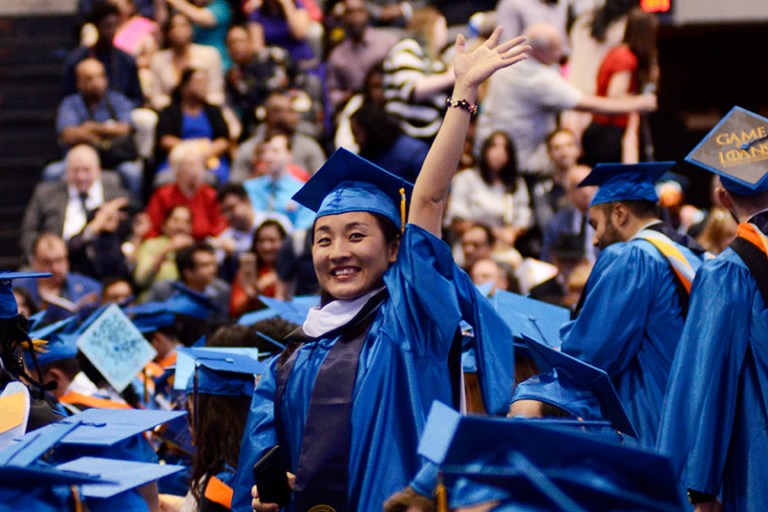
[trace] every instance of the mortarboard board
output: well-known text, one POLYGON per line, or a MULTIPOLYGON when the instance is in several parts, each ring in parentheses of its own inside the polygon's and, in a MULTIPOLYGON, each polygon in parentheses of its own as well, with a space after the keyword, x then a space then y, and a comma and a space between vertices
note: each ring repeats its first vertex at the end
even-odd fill
POLYGON ((643 162, 636 164, 623 164, 613 163, 597 164, 592 171, 578 186, 599 186, 598 190, 591 201, 590 206, 616 201, 640 200, 658 202, 658 197, 654 184, 676 163, 672 162, 643 162))
POLYGON ((264 372, 266 365, 258 360, 258 349, 228 349, 218 347, 214 349, 194 348, 180 348, 178 353, 191 357, 194 367, 190 376, 186 356, 177 361, 175 381, 183 385, 188 393, 198 393, 222 396, 252 396, 255 383, 255 376, 264 372))
POLYGON ((560 327, 570 319, 570 313, 568 309, 550 304, 504 290, 497 290, 496 294, 490 300, 496 311, 511 330, 516 342, 516 347, 527 349, 527 345, 522 342, 523 335, 539 340, 551 347, 560 348, 561 342, 559 335, 560 327))
POLYGON ((102 481, 83 484, 82 493, 86 498, 110 498, 126 491, 184 470, 183 466, 167 464, 157 464, 113 459, 97 457, 83 457, 58 465, 57 469, 81 473, 102 479, 102 481))
POLYGON ((124 409, 101 409, 91 408, 58 422, 50 424, 32 433, 42 432, 44 436, 63 428, 70 428, 72 423, 77 423, 76 427, 69 432, 61 439, 60 443, 66 445, 110 447, 178 417, 182 416, 187 413, 183 411, 171 411, 124 409))
POLYGON ((79 473, 75 473, 45 466, 28 467, 15 465, 0 465, 0 510, 33 510, 37 512, 59 512, 63 510, 72 510, 74 500, 72 487, 98 481, 97 477, 79 473))
POLYGON ((731 192, 741 195, 755 195, 768 190, 768 131, 768 119, 740 107, 736 106, 723 118, 685 158, 686 161, 706 170, 718 174, 724 187, 731 192))
POLYGON ((550 347, 523 334, 523 338, 541 374, 525 381, 517 387, 513 396, 513 401, 524 399, 536 400, 552 404, 568 412, 573 416, 587 420, 608 420, 620 432, 636 437, 636 433, 609 377, 606 372, 550 347))
POLYGON ((0 320, 14 318, 18 316, 18 306, 12 288, 12 281, 15 279, 45 278, 53 276, 49 273, 31 272, 0 272, 0 320))
POLYGON ((404 189, 406 197, 406 204, 410 204, 410 195, 413 188, 412 184, 357 155, 340 147, 293 197, 295 201, 315 212, 318 218, 322 216, 361 211, 380 214, 392 221, 396 226, 401 227, 401 194, 399 190, 404 189))
POLYGON ((467 506, 497 499, 502 503, 496 510, 661 510, 682 511, 682 500, 669 458, 654 452, 618 444, 614 439, 562 426, 556 421, 536 421, 468 416, 463 416, 445 405, 435 402, 429 415, 418 449, 419 453, 439 466, 452 506, 467 506))

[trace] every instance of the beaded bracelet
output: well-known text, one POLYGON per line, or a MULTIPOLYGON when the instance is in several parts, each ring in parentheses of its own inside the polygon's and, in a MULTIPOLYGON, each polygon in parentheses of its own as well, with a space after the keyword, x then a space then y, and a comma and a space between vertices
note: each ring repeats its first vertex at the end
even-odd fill
POLYGON ((465 110, 474 116, 478 113, 478 104, 471 103, 464 99, 456 100, 451 97, 446 99, 446 107, 459 108, 465 110))

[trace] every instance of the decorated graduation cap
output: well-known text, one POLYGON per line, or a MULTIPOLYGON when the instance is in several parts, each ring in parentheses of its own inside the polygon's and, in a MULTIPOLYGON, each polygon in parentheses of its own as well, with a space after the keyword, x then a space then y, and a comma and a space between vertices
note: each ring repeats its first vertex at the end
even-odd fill
POLYGON ((175 382, 181 384, 188 393, 198 393, 222 396, 252 396, 255 385, 255 376, 263 373, 267 366, 258 360, 258 350, 254 349, 220 348, 215 349, 199 348, 180 348, 177 361, 175 382))
POLYGON ((655 187, 655 183, 660 180, 667 170, 673 166, 675 162, 644 162, 636 164, 602 163, 595 166, 592 171, 578 186, 599 186, 598 190, 591 201, 590 206, 617 201, 641 200, 655 202, 659 200, 655 187))
POLYGON ((718 174, 724 187, 729 191, 741 195, 756 195, 768 190, 768 119, 737 106, 732 109, 704 138, 686 157, 686 161, 706 170, 718 174))
POLYGON ((646 510, 681 511, 683 504, 670 460, 664 456, 654 452, 619 444, 614 438, 583 432, 559 421, 506 419, 461 415, 445 405, 434 402, 418 448, 419 454, 438 465, 451 507, 469 506, 493 500, 501 502, 494 510, 564 510, 583 511, 646 510))
POLYGON ((32 278, 37 279, 51 277, 51 273, 27 272, 0 272, 0 320, 14 318, 18 316, 18 306, 12 288, 12 283, 14 279, 25 279, 32 278))
POLYGON ((410 195, 413 188, 412 184, 365 159, 343 148, 339 148, 327 161, 293 197, 295 201, 315 212, 316 218, 350 212, 367 212, 381 215, 390 220, 397 226, 402 228, 406 217, 406 205, 410 203, 410 195))
POLYGON ((573 416, 587 420, 609 420, 616 430, 634 437, 637 435, 608 375, 602 370, 543 344, 523 334, 524 340, 541 373, 518 385, 511 401, 527 399, 548 403, 564 410, 573 416))

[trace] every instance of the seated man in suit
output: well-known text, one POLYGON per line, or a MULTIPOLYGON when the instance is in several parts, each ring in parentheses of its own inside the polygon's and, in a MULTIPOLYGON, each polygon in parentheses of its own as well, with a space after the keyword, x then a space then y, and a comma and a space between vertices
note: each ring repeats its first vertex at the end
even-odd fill
POLYGON ((21 228, 21 245, 24 256, 29 256, 34 241, 43 233, 54 233, 67 241, 84 230, 91 213, 104 204, 119 198, 128 198, 128 192, 121 186, 118 176, 111 173, 102 173, 97 151, 90 146, 84 144, 74 146, 66 155, 66 177, 65 181, 43 182, 38 184, 26 209, 21 228))

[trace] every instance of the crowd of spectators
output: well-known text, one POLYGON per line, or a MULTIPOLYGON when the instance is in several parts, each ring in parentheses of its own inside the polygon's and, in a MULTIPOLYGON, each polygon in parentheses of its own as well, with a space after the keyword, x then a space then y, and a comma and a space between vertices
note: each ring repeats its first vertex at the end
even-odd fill
MULTIPOLYGON (((587 2, 500 0, 495 11, 479 12, 464 25, 447 25, 445 4, 427 1, 345 0, 94 0, 81 2, 81 43, 67 57, 56 124, 62 159, 46 165, 21 225, 21 246, 26 263, 41 270, 65 253, 66 267, 56 268, 56 285, 42 294, 32 289, 31 306, 44 307, 63 298, 78 307, 85 290, 98 293, 103 283, 117 279, 130 285, 139 302, 166 296, 176 280, 214 299, 222 319, 233 318, 259 306, 259 295, 287 299, 316 290, 308 248, 313 215, 290 198, 340 145, 414 182, 439 123, 453 76, 451 34, 464 32, 478 42, 496 23, 505 27, 504 37, 526 34, 532 49, 528 61, 495 74, 480 100, 480 109, 452 188, 445 220, 445 240, 453 246, 455 257, 475 278, 568 306, 569 277, 577 274, 582 284, 596 255, 586 214, 591 190, 575 187, 603 153, 630 164, 640 158, 642 113, 656 109, 655 96, 641 93, 658 79, 655 49, 655 21, 632 0, 610 1, 598 8, 587 2), (589 138, 590 153, 582 151, 582 132, 589 138), (542 260, 550 265, 525 265, 526 260, 542 260)), ((667 194, 669 218, 681 231, 693 227, 713 252, 725 247, 734 229, 720 209, 707 214, 684 204, 684 189, 677 183, 679 194, 667 194)))

